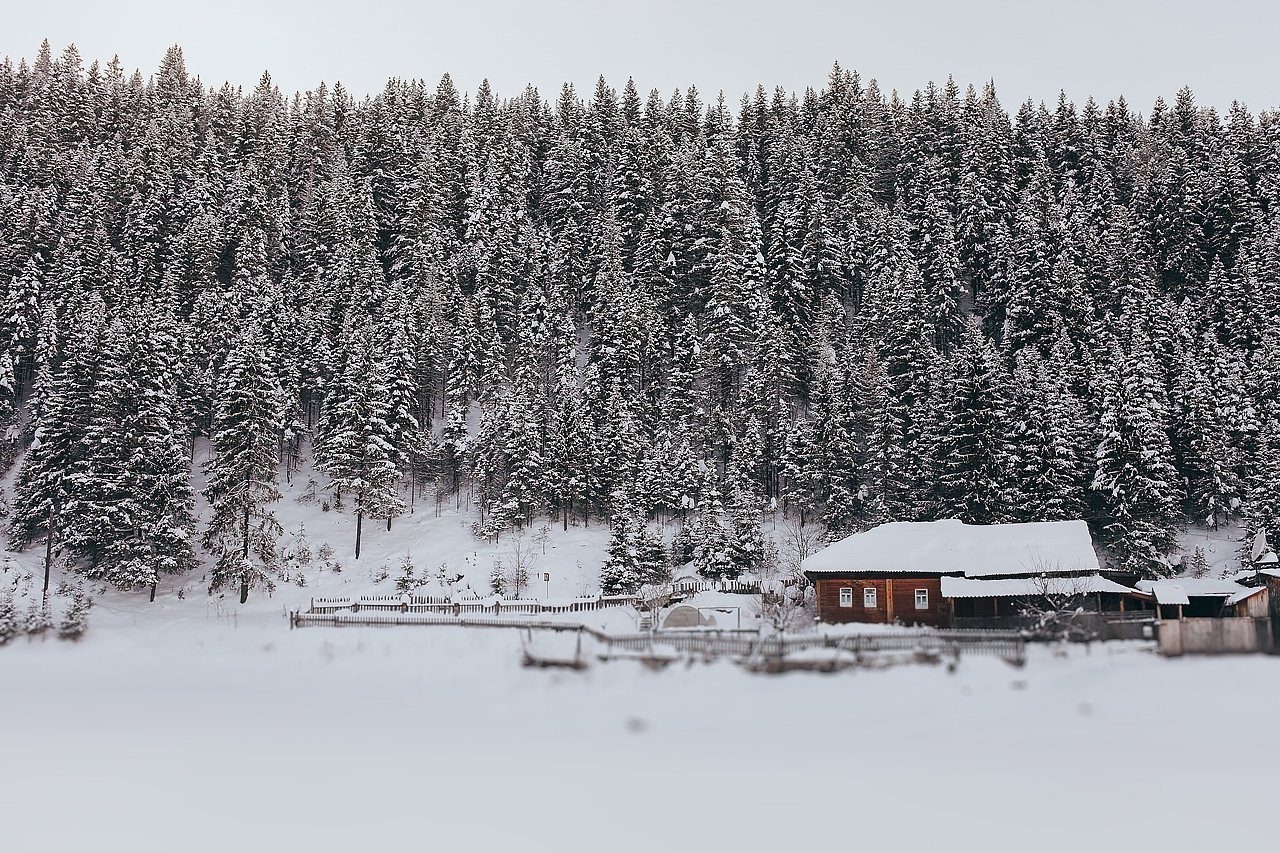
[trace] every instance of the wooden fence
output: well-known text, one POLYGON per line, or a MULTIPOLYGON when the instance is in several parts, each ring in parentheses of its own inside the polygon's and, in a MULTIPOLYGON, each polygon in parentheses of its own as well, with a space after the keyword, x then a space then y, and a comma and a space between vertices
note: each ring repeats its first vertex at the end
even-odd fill
POLYGON ((761 635, 758 630, 679 631, 657 631, 646 633, 610 634, 576 623, 482 616, 467 617, 404 611, 392 612, 365 609, 328 612, 297 612, 290 614, 292 627, 325 626, 397 626, 406 625, 517 629, 525 631, 575 631, 590 636, 603 646, 607 658, 621 651, 645 653, 660 650, 707 657, 782 658, 804 650, 823 649, 849 653, 856 657, 893 652, 920 653, 957 657, 963 654, 993 655, 1018 664, 1025 662, 1025 642, 1022 636, 1012 631, 930 630, 881 632, 866 634, 761 635))
POLYGON ((636 601, 635 596, 601 596, 544 602, 536 600, 506 600, 495 597, 487 599, 463 599, 453 600, 446 598, 406 595, 390 595, 312 598, 308 613, 319 614, 384 612, 425 614, 434 613, 443 615, 484 614, 496 616, 504 613, 534 615, 593 611, 606 608, 633 605, 636 601))
POLYGON ((455 614, 486 614, 495 616, 505 613, 531 615, 588 612, 606 608, 638 605, 647 609, 656 603, 665 603, 673 597, 694 595, 701 592, 715 592, 750 595, 760 594, 762 588, 757 580, 727 580, 723 581, 686 581, 662 585, 645 591, 644 595, 601 595, 549 601, 490 598, 458 599, 407 594, 362 595, 341 597, 316 597, 311 599, 309 613, 361 612, 368 611, 455 614))
POLYGON ((1186 654, 1209 654, 1266 652, 1272 650, 1271 618, 1226 617, 1222 618, 1188 618, 1160 622, 1157 629, 1160 654, 1168 656, 1178 656, 1186 654))

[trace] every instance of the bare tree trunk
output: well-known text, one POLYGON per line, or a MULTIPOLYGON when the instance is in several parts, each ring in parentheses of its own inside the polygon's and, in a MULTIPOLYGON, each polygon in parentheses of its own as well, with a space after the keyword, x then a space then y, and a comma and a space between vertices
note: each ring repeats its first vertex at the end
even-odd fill
MULTIPOLYGON (((247 567, 249 555, 249 539, 251 516, 251 508, 247 504, 244 513, 242 543, 242 557, 247 567)), ((249 588, 249 575, 246 567, 242 576, 240 594, 240 604, 247 603, 249 588)), ((251 488, 251 476, 246 469, 246 502, 251 488)))
POLYGON ((355 559, 359 560, 361 546, 362 530, 363 510, 358 499, 357 504, 357 524, 355 544, 355 559))
POLYGON ((46 532, 46 550, 44 568, 43 590, 42 594, 43 598, 43 602, 47 604, 48 594, 50 583, 53 543, 55 515, 53 506, 51 501, 48 518, 46 532))

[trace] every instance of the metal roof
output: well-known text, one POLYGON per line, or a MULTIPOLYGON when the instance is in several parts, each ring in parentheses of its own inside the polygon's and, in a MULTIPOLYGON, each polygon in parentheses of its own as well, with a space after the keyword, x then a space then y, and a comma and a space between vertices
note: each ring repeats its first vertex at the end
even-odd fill
POLYGON ((1185 605, 1190 604, 1190 598, 1211 598, 1230 599, 1244 591, 1250 593, 1237 600, 1242 600, 1260 589, 1244 587, 1230 579, 1198 578, 1176 578, 1165 580, 1150 580, 1138 581, 1138 589, 1154 593, 1158 604, 1185 605))
POLYGON ((1132 593, 1132 589, 1096 575, 1074 577, 1015 578, 1011 579, 985 580, 945 576, 941 578, 941 593, 944 598, 1027 597, 1047 595, 1069 595, 1099 593, 1132 593))

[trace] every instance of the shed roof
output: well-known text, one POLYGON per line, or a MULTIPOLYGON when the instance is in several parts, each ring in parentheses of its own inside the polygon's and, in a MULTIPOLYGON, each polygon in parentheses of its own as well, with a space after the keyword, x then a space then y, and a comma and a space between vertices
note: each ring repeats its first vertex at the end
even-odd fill
POLYGON ((1077 577, 1020 578, 987 580, 953 577, 941 577, 941 593, 944 598, 1029 597, 1044 595, 1070 595, 1096 593, 1130 593, 1132 589, 1096 575, 1077 577))
POLYGON ((801 567, 806 573, 825 574, 882 573, 895 574, 916 573, 980 577, 1063 573, 1097 572, 1100 565, 1085 521, 1040 522, 990 525, 969 525, 955 519, 929 522, 891 522, 845 538, 804 560, 801 567))
POLYGON ((1165 580, 1144 580, 1138 582, 1138 589, 1154 593, 1158 604, 1187 605, 1192 597, 1229 599, 1243 591, 1253 592, 1260 588, 1246 588, 1230 579, 1196 578, 1176 578, 1165 580))
POLYGON ((1225 603, 1227 606, 1231 606, 1266 591, 1266 587, 1254 587, 1252 588, 1244 588, 1234 594, 1227 599, 1225 603))

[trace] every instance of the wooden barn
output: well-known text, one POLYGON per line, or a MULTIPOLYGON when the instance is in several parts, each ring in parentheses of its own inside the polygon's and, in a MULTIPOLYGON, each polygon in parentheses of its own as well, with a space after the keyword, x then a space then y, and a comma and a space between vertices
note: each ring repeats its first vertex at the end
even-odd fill
MULTIPOLYGON (((1085 521, 1044 522, 992 525, 969 525, 955 519, 930 522, 892 522, 846 538, 807 558, 801 568, 815 586, 819 620, 829 622, 905 623, 945 627, 952 624, 953 600, 944 594, 944 578, 994 580, 1035 578, 1039 576, 1096 577, 1100 567, 1085 521)), ((979 597, 996 600, 1002 591, 988 588, 995 595, 979 597)), ((1105 592, 1119 594, 1110 587, 1105 592)))

